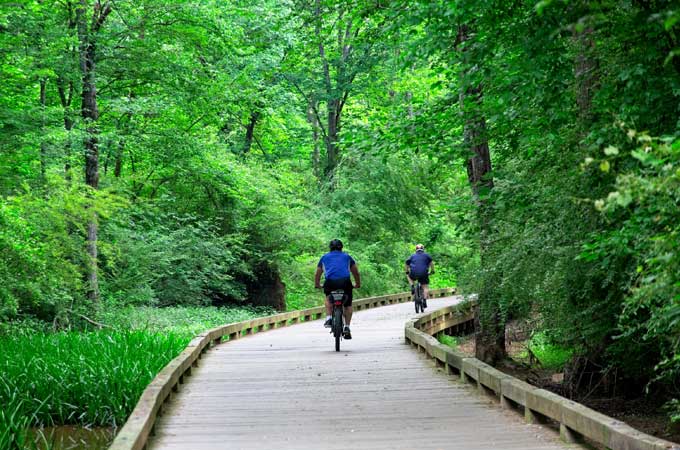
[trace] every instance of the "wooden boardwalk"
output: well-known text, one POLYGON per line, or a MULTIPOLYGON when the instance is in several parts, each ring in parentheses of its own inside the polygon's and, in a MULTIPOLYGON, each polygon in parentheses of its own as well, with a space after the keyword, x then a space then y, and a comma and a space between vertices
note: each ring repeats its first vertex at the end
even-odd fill
MULTIPOLYGON (((478 393, 476 388, 448 376, 423 355, 404 343, 404 322, 414 314, 412 303, 407 303, 356 312, 352 325, 354 340, 342 342, 342 352, 334 352, 332 338, 319 320, 270 331, 220 345, 207 352, 182 389, 166 405, 149 445, 151 450, 254 449, 518 449, 533 450, 575 448, 559 442, 557 434, 536 425, 525 424, 520 415, 501 409, 495 402, 478 393)), ((430 301, 429 310, 455 303, 459 298, 449 297, 430 301)))

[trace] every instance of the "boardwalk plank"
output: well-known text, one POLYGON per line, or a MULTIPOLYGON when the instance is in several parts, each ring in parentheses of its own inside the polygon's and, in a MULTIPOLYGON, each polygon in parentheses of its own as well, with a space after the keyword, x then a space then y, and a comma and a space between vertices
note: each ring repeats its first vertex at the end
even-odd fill
MULTIPOLYGON (((270 331, 221 345, 207 353, 181 390, 167 404, 148 447, 153 450, 256 449, 461 449, 552 450, 575 447, 561 443, 555 434, 539 426, 525 424, 518 415, 502 410, 490 399, 479 394, 476 389, 446 375, 427 358, 404 343, 403 333, 404 323, 413 313, 412 304, 401 304, 355 313, 352 329, 356 339, 341 342, 343 351, 335 353, 329 333, 316 321, 270 331)), ((431 308, 443 307, 459 300, 453 297, 431 301, 431 308)))

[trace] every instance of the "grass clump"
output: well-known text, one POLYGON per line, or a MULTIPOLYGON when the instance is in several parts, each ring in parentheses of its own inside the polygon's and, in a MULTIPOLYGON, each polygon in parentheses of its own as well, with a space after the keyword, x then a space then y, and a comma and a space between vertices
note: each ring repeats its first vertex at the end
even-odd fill
POLYGON ((558 371, 563 369, 564 366, 573 354, 573 349, 566 348, 552 342, 549 338, 546 333, 540 332, 533 334, 527 345, 527 349, 531 351, 542 367, 558 371))
POLYGON ((442 333, 437 338, 439 342, 443 344, 453 348, 457 348, 460 343, 458 337, 453 336, 449 336, 442 333))
POLYGON ((0 408, 0 449, 17 449, 30 448, 30 439, 28 433, 28 429, 34 421, 34 417, 26 407, 26 403, 19 392, 14 391, 10 385, 2 378, 0 378, 0 397, 2 404, 0 408))

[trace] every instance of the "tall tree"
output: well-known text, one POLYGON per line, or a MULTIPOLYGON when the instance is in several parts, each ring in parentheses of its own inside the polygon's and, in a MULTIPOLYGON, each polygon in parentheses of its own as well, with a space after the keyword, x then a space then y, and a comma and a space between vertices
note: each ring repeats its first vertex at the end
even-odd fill
POLYGON ((307 68, 292 68, 292 73, 287 78, 305 99, 305 109, 309 108, 311 114, 315 115, 315 120, 310 122, 313 132, 319 131, 324 142, 326 162, 324 168, 324 173, 327 179, 332 178, 333 173, 340 160, 339 145, 339 138, 342 128, 343 114, 352 93, 357 90, 356 82, 360 75, 368 73, 377 62, 383 48, 380 35, 384 22, 379 5, 369 2, 356 4, 332 0, 306 0, 298 2, 298 13, 302 18, 308 31, 313 36, 312 45, 300 50, 303 61, 311 60, 318 64, 318 69, 311 71, 307 68))
MULTIPOLYGON (((85 157, 85 183, 96 191, 99 187, 99 148, 97 123, 99 116, 97 101, 96 73, 97 43, 98 34, 107 18, 112 11, 112 5, 110 1, 95 0, 93 4, 86 0, 81 0, 76 10, 76 17, 79 45, 80 68, 82 77, 81 106, 81 115, 84 120, 86 128, 86 135, 84 139, 85 157)), ((93 210, 87 226, 88 280, 88 298, 96 303, 99 299, 98 266, 97 262, 98 254, 97 242, 98 226, 98 216, 93 210)))
MULTIPOLYGON (((471 57, 469 50, 475 33, 469 24, 461 24, 458 29, 457 42, 464 69, 461 75, 459 102, 463 118, 463 139, 465 147, 470 154, 466 161, 467 174, 476 206, 476 213, 479 231, 481 271, 492 273, 490 260, 491 255, 490 242, 494 239, 493 224, 493 206, 491 202, 491 192, 494 186, 488 135, 485 116, 481 108, 483 97, 482 85, 477 72, 480 64, 471 57)), ((506 357, 505 340, 505 320, 501 315, 493 279, 489 277, 484 282, 479 293, 479 301, 478 328, 475 352, 479 359, 493 364, 506 357)))

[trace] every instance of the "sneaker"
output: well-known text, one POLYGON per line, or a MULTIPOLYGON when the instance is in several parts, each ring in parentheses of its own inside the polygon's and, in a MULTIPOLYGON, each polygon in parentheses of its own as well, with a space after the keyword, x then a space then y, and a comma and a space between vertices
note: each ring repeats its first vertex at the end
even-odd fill
POLYGON ((332 324, 332 318, 329 317, 325 322, 324 325, 325 328, 331 328, 332 324))
POLYGON ((343 332, 343 338, 347 340, 353 339, 352 338, 349 326, 345 326, 343 332))

